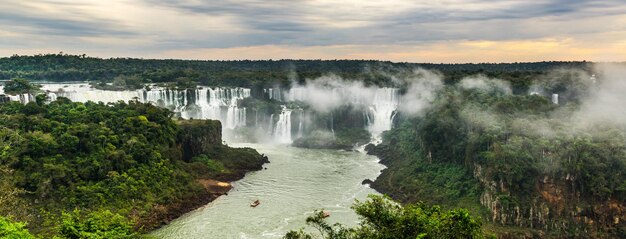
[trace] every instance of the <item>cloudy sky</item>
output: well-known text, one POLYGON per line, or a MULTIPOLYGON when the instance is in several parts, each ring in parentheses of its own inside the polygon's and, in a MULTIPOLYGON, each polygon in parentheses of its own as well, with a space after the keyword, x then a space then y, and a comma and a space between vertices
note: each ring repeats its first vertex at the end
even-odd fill
POLYGON ((0 56, 62 52, 103 57, 129 57, 197 59, 373 59, 414 62, 500 62, 562 60, 626 61, 626 2, 620 0, 404 0, 189 0, 0 0, 0 56))

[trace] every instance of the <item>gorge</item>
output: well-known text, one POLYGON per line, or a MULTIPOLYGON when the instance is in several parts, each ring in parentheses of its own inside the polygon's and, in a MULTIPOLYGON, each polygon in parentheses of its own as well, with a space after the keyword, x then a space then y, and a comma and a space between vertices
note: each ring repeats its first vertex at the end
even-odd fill
MULTIPOLYGON (((601 111, 597 109, 616 109, 622 98, 616 89, 621 89, 619 70, 594 69, 598 77, 578 69, 548 71, 523 87, 512 86, 510 81, 478 75, 469 75, 452 82, 446 82, 441 74, 420 69, 378 85, 330 75, 282 86, 202 86, 183 88, 148 83, 138 90, 113 91, 97 89, 86 83, 42 83, 41 89, 48 97, 47 102, 87 101, 146 103, 171 110, 175 119, 213 119, 222 122, 222 140, 232 146, 254 147, 272 162, 263 166, 264 170, 249 173, 240 181, 234 182, 232 191, 209 204, 181 217, 152 234, 162 238, 201 237, 208 234, 239 238, 278 238, 286 232, 300 228, 313 210, 324 208, 332 214, 329 221, 353 226, 358 219, 348 208, 353 199, 364 199, 366 194, 380 192, 404 203, 423 201, 438 204, 445 208, 468 208, 473 215, 480 215, 488 226, 487 232, 506 238, 550 237, 590 235, 597 237, 620 235, 624 228, 624 191, 622 186, 625 152, 621 111, 601 111), (258 208, 250 209, 250 202, 258 199, 261 203, 258 208)), ((24 113, 36 112, 43 98, 20 93, 6 98, 25 104, 24 113)), ((221 168, 210 161, 219 154, 207 154, 200 158, 186 157, 192 162, 207 162, 217 170, 221 168)))

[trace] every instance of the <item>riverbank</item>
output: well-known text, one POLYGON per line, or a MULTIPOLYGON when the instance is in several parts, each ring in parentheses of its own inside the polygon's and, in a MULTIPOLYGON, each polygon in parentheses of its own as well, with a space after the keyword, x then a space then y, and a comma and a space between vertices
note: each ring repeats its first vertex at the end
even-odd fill
POLYGON ((210 179, 196 179, 196 182, 204 188, 204 193, 186 198, 178 202, 165 205, 157 205, 152 208, 145 218, 139 220, 136 226, 136 229, 146 232, 153 231, 190 212, 205 206, 221 196, 226 195, 233 188, 231 183, 242 179, 247 172, 242 171, 231 176, 222 177, 225 181, 221 181, 210 179))
POLYGON ((375 157, 356 152, 337 150, 304 149, 290 146, 275 144, 234 144, 235 147, 250 147, 271 158, 271 163, 263 166, 264 170, 250 172, 241 180, 232 183, 233 188, 228 194, 217 198, 206 206, 188 213, 151 233, 155 237, 164 239, 203 238, 210 234, 212 238, 282 238, 286 232, 306 226, 306 219, 313 211, 323 209, 331 213, 329 220, 352 226, 359 220, 356 214, 350 209, 355 199, 365 200, 368 194, 377 194, 374 190, 360 183, 364 178, 375 178, 382 168, 375 157), (260 206, 253 208, 249 205, 256 200, 260 200, 260 206))

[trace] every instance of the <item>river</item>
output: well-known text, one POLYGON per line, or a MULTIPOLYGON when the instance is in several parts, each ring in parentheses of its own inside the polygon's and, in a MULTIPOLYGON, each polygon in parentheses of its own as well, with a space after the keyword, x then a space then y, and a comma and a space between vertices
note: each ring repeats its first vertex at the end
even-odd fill
POLYGON ((329 223, 339 222, 349 225, 356 225, 358 218, 350 208, 356 199, 363 200, 370 194, 375 194, 376 191, 361 183, 364 178, 375 179, 384 166, 378 163, 377 158, 363 153, 332 150, 318 150, 297 148, 283 145, 245 144, 230 145, 236 147, 251 147, 268 156, 271 162, 264 166, 268 169, 249 173, 241 180, 233 183, 233 189, 226 195, 220 197, 214 201, 173 221, 151 234, 159 238, 273 238, 281 238, 287 231, 305 227, 305 219, 312 214, 314 210, 323 209, 330 212, 329 223), (261 203, 256 209, 248 206, 257 198, 261 203))
MULTIPOLYGON (((271 163, 264 165, 268 169, 249 173, 241 180, 233 183, 233 188, 229 193, 201 208, 184 215, 151 234, 159 238, 217 238, 221 239, 238 238, 280 238, 288 231, 305 227, 305 219, 312 214, 314 210, 324 209, 330 212, 329 223, 339 222, 350 226, 356 225, 358 218, 350 208, 356 199, 365 199, 367 195, 377 193, 372 189, 360 183, 365 179, 375 179, 384 166, 378 163, 378 159, 363 153, 332 150, 304 149, 287 146, 291 141, 294 128, 291 123, 291 110, 283 106, 276 123, 273 115, 266 117, 267 122, 256 122, 256 114, 254 127, 262 127, 270 122, 269 133, 274 137, 273 141, 287 144, 242 144, 230 145, 237 147, 251 147, 268 156, 271 163), (256 209, 248 206, 257 198, 261 203, 256 209)), ((229 129, 246 126, 247 122, 246 108, 239 107, 238 101, 251 96, 250 89, 240 88, 219 88, 201 87, 190 90, 173 90, 152 86, 153 90, 117 91, 96 90, 84 83, 63 83, 43 84, 42 89, 47 91, 50 101, 62 96, 78 102, 95 101, 110 102, 138 100, 168 107, 185 118, 216 119, 222 121, 224 128, 229 129)), ((371 112, 363 113, 367 116, 368 128, 374 136, 391 127, 397 105, 398 95, 397 89, 371 89, 368 99, 373 99, 369 108, 371 112)), ((35 100, 33 95, 19 95, 10 98, 25 103, 35 100)), ((344 95, 350 92, 330 90, 330 96, 344 95)), ((297 131, 301 135, 303 119, 298 116, 297 131)), ((275 95, 269 90, 271 97, 275 95)), ((331 132, 333 128, 331 120, 331 132)))

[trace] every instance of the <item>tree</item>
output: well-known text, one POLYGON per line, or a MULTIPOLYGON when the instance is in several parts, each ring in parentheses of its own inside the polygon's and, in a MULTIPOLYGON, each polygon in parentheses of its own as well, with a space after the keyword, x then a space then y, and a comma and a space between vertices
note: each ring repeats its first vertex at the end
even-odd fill
POLYGON ((34 93, 40 90, 40 85, 33 84, 31 83, 27 80, 23 78, 16 78, 5 82, 4 88, 4 92, 8 94, 17 94, 34 93))
POLYGON ((108 210, 97 211, 89 214, 85 217, 81 215, 81 211, 76 210, 70 213, 64 213, 61 225, 59 228, 60 234, 59 239, 109 239, 124 239, 139 238, 138 234, 134 232, 132 224, 124 217, 118 214, 113 213, 108 210))
MULTIPOLYGON (((340 224, 330 225, 325 221, 326 215, 320 210, 306 220, 307 224, 318 230, 322 238, 331 239, 391 239, 440 238, 483 238, 480 220, 471 217, 466 209, 458 209, 450 211, 442 211, 439 206, 428 206, 422 203, 409 204, 405 206, 393 201, 386 196, 370 195, 368 200, 363 202, 357 201, 352 207, 361 219, 360 225, 353 228, 347 228, 340 224)), ((301 230, 288 232, 284 238, 289 239, 311 239, 312 235, 301 230)))
POLYGON ((0 238, 9 239, 35 239, 36 237, 34 236, 25 228, 26 224, 18 222, 13 222, 8 219, 4 217, 0 216, 0 238))

